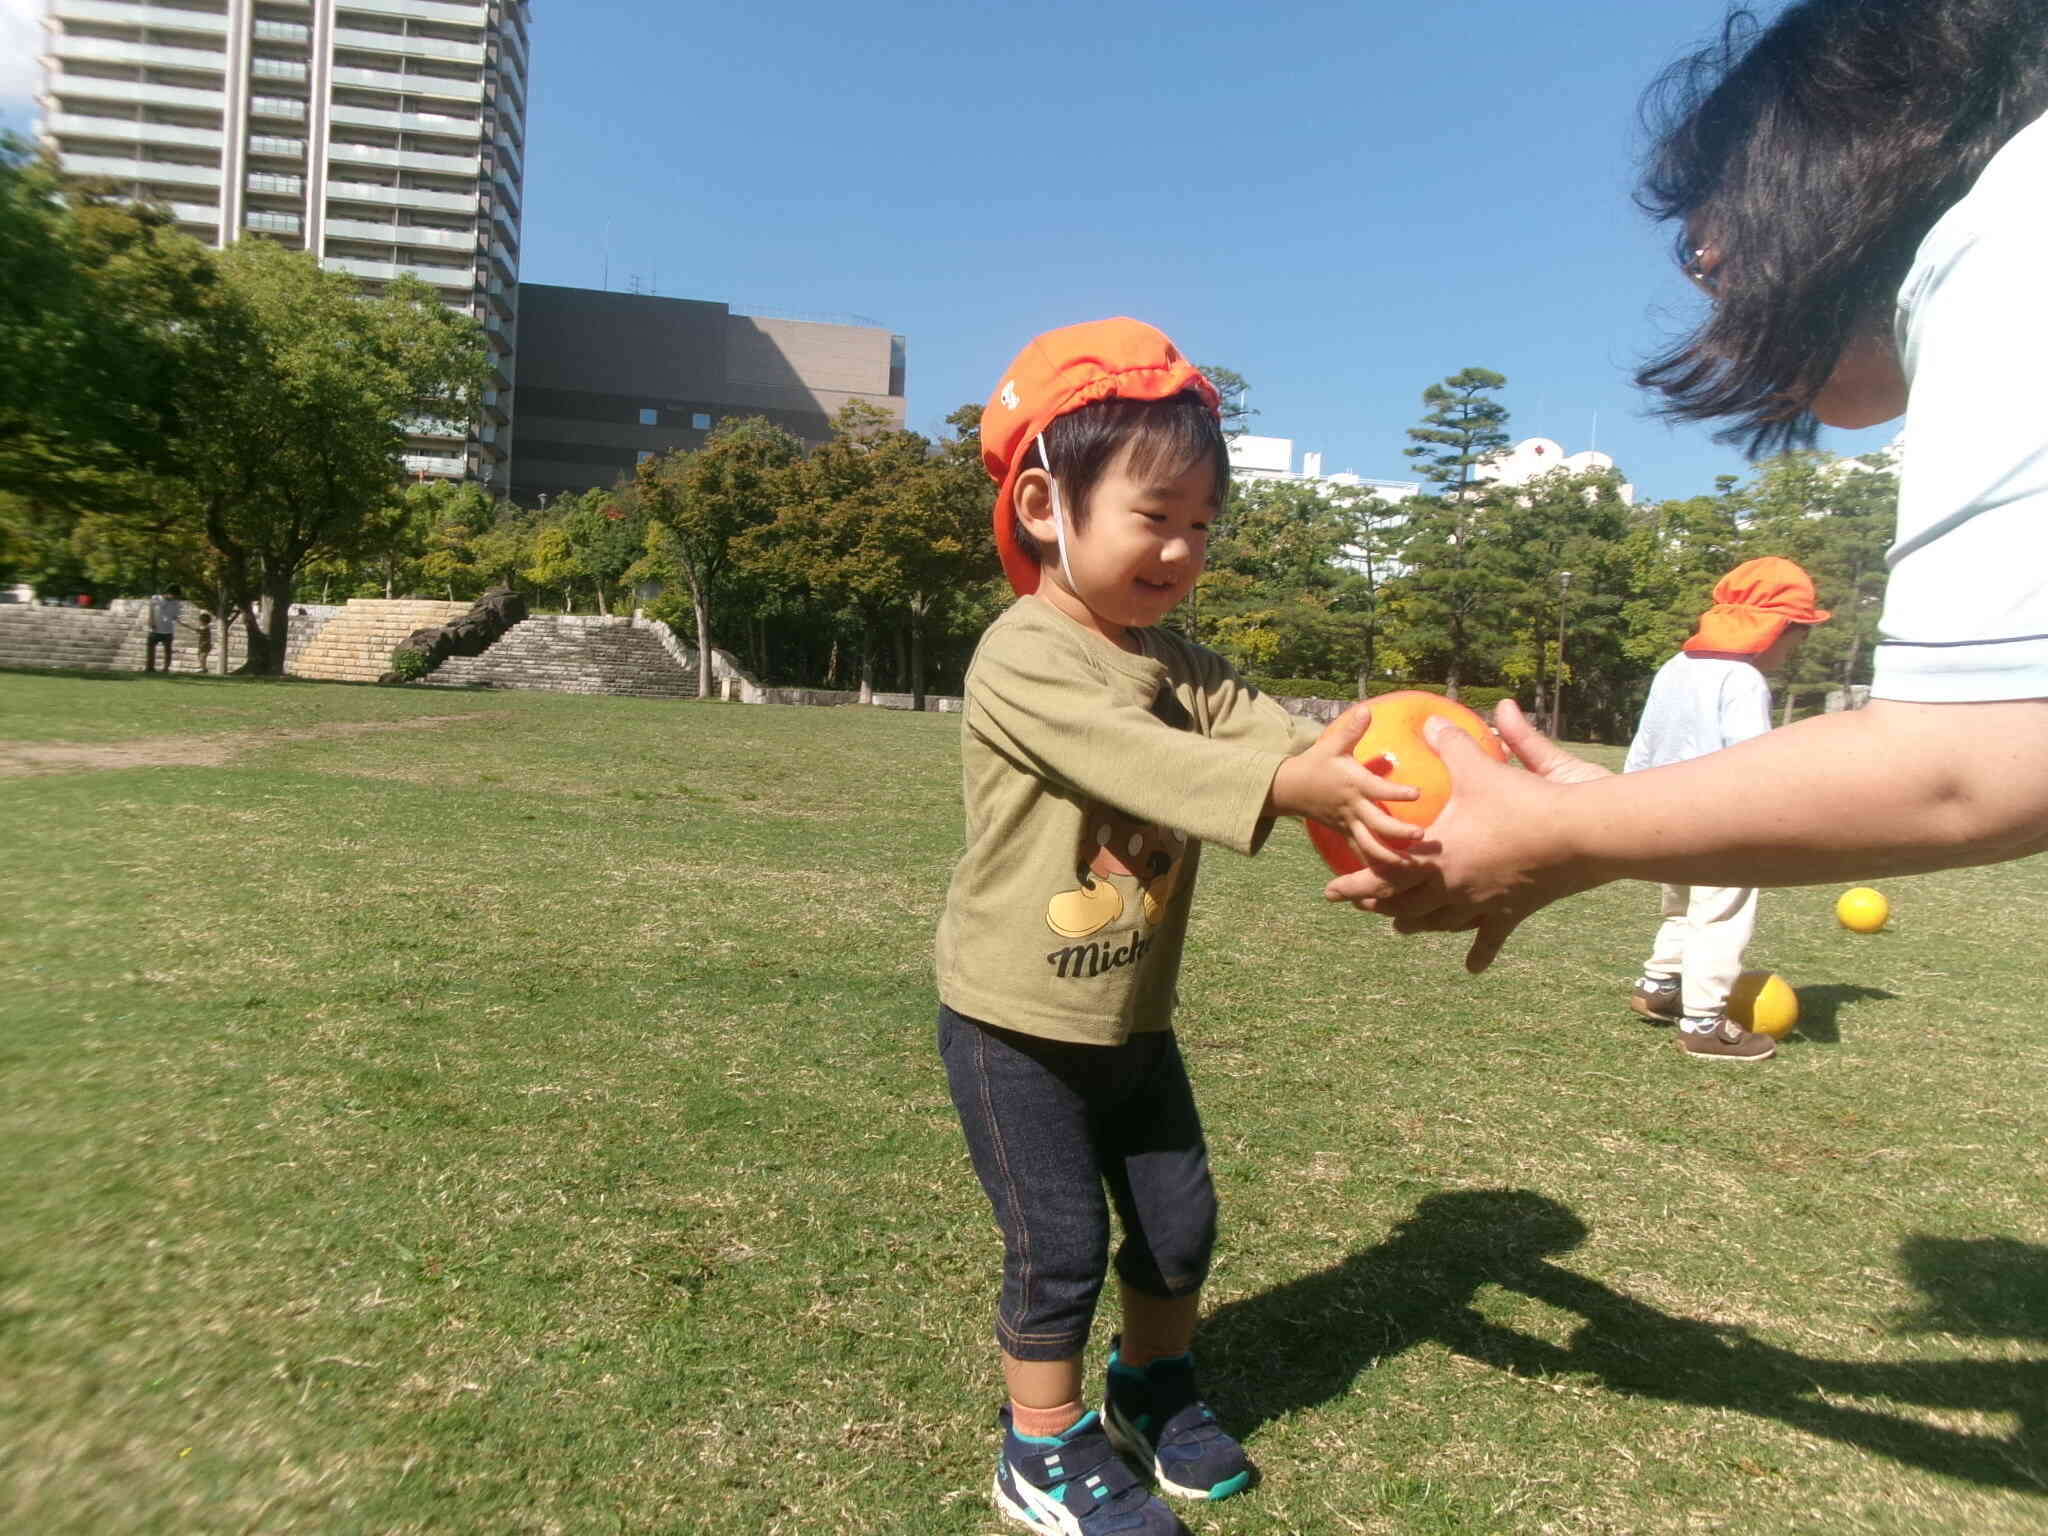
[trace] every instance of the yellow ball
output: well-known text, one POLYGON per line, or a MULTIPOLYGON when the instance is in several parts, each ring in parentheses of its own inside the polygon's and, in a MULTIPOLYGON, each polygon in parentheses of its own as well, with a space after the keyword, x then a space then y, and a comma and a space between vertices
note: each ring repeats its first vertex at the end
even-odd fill
POLYGON ((1885 925, 1889 916, 1889 902, 1882 893, 1872 888, 1858 887, 1846 891, 1839 897, 1835 907, 1836 916, 1843 927, 1853 932, 1865 934, 1875 933, 1885 925))
POLYGON ((1766 970, 1749 970, 1741 973, 1730 993, 1726 1006, 1727 1017, 1744 1028, 1782 1040, 1796 1028, 1799 1015, 1797 992, 1781 977, 1766 970))

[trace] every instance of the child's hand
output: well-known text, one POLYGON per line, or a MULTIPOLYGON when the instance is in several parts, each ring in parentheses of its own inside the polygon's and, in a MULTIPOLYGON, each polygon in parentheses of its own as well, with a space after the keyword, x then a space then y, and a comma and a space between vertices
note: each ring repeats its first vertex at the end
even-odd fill
POLYGON ((1276 773, 1267 802, 1272 813, 1306 816, 1344 834, 1369 864, 1406 863, 1406 847, 1422 835, 1422 830, 1393 817, 1376 802, 1417 799, 1420 791, 1375 775, 1351 755, 1370 722, 1370 704, 1360 701, 1332 722, 1308 751, 1285 761, 1276 773))

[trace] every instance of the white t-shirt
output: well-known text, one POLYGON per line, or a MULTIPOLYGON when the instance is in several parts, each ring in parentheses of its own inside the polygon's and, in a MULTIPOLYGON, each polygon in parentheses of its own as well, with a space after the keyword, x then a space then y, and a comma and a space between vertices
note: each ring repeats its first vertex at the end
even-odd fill
POLYGON ((1899 296, 1895 335, 1909 393, 1896 541, 1887 555, 1891 571, 1875 659, 1874 696, 1904 701, 1959 702, 2048 697, 2048 394, 2042 374, 2048 367, 2048 197, 2048 117, 2014 135, 1924 239, 1899 296))
POLYGON ((168 634, 174 632, 184 604, 180 599, 158 595, 149 598, 150 631, 155 634, 168 634))
POLYGON ((1680 653, 1668 660, 1656 673, 1641 720, 1625 761, 1624 771, 1635 771, 1684 762, 1759 736, 1771 730, 1769 686, 1762 672, 1748 662, 1680 653))

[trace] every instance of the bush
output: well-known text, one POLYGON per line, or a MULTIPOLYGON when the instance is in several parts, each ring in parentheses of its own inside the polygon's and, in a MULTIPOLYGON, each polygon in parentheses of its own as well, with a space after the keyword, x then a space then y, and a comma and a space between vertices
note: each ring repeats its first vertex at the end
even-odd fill
POLYGON ((1257 678, 1249 680, 1264 692, 1282 697, 1305 697, 1344 700, 1355 698, 1355 684, 1335 682, 1325 679, 1287 678, 1257 678))
MULTIPOLYGON (((1353 700, 1356 695, 1355 683, 1340 683, 1325 679, 1285 678, 1256 678, 1249 680, 1264 692, 1286 698, 1315 698, 1343 701, 1353 700)), ((1467 685, 1461 688, 1461 702, 1479 713, 1487 714, 1503 699, 1516 697, 1516 689, 1493 686, 1467 685)), ((1368 686, 1368 698, 1411 689, 1442 694, 1445 690, 1441 683, 1406 681, 1375 681, 1368 686)))
POLYGON ((391 660, 391 672, 400 683, 411 683, 426 675, 429 669, 429 659, 425 653, 417 649, 402 646, 393 652, 391 660))

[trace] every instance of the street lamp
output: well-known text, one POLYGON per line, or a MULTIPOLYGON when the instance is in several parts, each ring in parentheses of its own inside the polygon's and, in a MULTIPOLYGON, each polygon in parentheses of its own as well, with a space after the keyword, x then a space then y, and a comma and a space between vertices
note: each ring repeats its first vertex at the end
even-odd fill
POLYGON ((1558 739, 1561 731, 1562 705, 1565 682, 1565 626, 1568 591, 1572 573, 1568 569, 1558 572, 1560 593, 1557 654, 1549 734, 1554 739, 1558 739))

